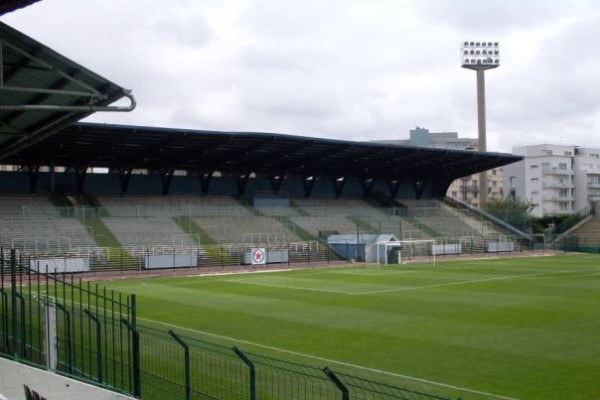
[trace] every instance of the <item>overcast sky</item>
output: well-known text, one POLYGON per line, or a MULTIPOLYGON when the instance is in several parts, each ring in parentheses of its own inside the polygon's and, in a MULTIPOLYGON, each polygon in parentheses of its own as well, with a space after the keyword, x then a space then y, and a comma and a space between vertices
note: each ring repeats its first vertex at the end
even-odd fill
POLYGON ((515 144, 558 143, 600 147, 600 2, 569 0, 451 0, 376 1, 328 0, 46 0, 5 16, 1 20, 123 87, 132 89, 139 105, 132 114, 96 113, 88 121, 201 129, 273 132, 357 140, 408 138, 408 131, 418 125, 434 131, 458 131, 461 136, 477 137, 475 72, 460 68, 459 45, 464 40, 500 41, 502 66, 486 73, 489 151, 510 151, 515 144))

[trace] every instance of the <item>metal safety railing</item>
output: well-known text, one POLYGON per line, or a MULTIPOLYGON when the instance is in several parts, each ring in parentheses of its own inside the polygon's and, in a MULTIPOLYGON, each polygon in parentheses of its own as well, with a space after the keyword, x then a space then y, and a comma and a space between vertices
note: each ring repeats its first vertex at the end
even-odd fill
POLYGON ((43 267, 48 264, 50 273, 55 269, 51 266, 56 266, 59 271, 69 267, 63 267, 76 260, 85 265, 77 271, 83 274, 104 272, 135 271, 139 273, 149 273, 153 270, 175 268, 197 268, 201 269, 212 268, 236 268, 250 265, 248 254, 252 249, 261 248, 274 256, 267 262, 270 267, 297 265, 315 265, 326 264, 339 259, 335 253, 325 244, 318 241, 306 242, 270 243, 266 242, 195 245, 149 245, 114 247, 83 247, 66 250, 55 249, 44 251, 39 251, 24 249, 19 249, 17 253, 27 258, 28 262, 32 263, 39 262, 43 267))
POLYGON ((165 332, 145 327, 140 327, 141 341, 141 364, 143 368, 142 379, 142 398, 156 400, 168 398, 183 399, 279 400, 296 399, 327 400, 332 399, 381 400, 386 399, 425 400, 450 399, 445 397, 357 376, 326 367, 320 367, 288 361, 245 351, 236 346, 230 347, 185 336, 172 330, 165 332))
POLYGON ((136 325, 135 314, 136 304, 134 295, 129 296, 74 279, 74 275, 52 274, 45 268, 32 264, 31 260, 18 256, 16 250, 0 251, 0 285, 2 312, 0 335, 0 354, 10 358, 95 383, 101 386, 134 394, 135 382, 139 377, 134 373, 136 366, 132 359, 134 348, 138 346, 132 333, 136 325))

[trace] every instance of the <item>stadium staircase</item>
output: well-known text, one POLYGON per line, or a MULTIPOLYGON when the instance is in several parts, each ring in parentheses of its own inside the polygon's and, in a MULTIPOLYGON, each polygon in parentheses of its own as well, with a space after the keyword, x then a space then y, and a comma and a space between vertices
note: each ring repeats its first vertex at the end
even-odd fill
POLYGON ((181 229, 193 239, 198 246, 202 246, 204 252, 199 255, 199 264, 221 265, 235 265, 236 259, 231 254, 224 252, 215 240, 203 229, 197 224, 195 220, 189 218, 178 216, 180 217, 173 217, 174 220, 181 229))
POLYGON ((124 248, 111 231, 104 223, 100 217, 96 216, 89 216, 82 219, 82 223, 94 233, 94 239, 97 245, 106 251, 106 257, 94 264, 95 270, 107 270, 114 269, 117 265, 119 269, 132 270, 139 269, 140 261, 131 256, 128 251, 124 248))
POLYGON ((597 216, 590 216, 556 239, 556 242, 560 244, 567 244, 572 247, 575 246, 586 246, 592 248, 596 248, 596 252, 600 252, 600 218, 597 216))
POLYGON ((318 240, 319 238, 313 235, 304 229, 287 216, 280 215, 273 217, 276 219, 296 236, 301 240, 308 241, 314 240, 318 240))

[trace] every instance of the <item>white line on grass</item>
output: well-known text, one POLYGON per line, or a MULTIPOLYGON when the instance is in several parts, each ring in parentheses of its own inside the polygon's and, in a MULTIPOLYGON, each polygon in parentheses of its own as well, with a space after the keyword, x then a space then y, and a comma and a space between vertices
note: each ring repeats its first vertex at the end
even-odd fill
POLYGON ((350 292, 338 290, 321 289, 311 288, 304 288, 295 286, 291 286, 275 284, 258 283, 248 280, 237 279, 239 280, 221 280, 224 282, 235 283, 258 286, 269 287, 284 289, 302 290, 312 292, 316 292, 336 294, 355 295, 361 293, 354 292, 350 292))
POLYGON ((188 331, 219 339, 223 339, 239 343, 247 344, 261 348, 317 360, 328 363, 341 365, 353 368, 400 378, 433 385, 448 388, 492 397, 505 400, 518 400, 518 399, 497 394, 443 383, 407 375, 399 374, 383 370, 376 369, 345 362, 293 351, 245 340, 234 338, 229 336, 221 335, 168 323, 145 318, 139 318, 137 319, 157 324, 188 331))
POLYGON ((368 273, 362 272, 354 272, 341 270, 333 272, 328 270, 328 272, 335 274, 347 275, 368 276, 381 276, 390 275, 394 276, 398 274, 403 274, 419 272, 423 272, 425 270, 421 269, 402 270, 398 269, 387 268, 385 269, 367 269, 368 273))
POLYGON ((599 270, 564 270, 562 271, 550 271, 535 273, 531 273, 505 276, 489 278, 459 281, 422 286, 408 287, 404 287, 389 289, 385 289, 370 291, 355 292, 349 291, 308 288, 306 288, 274 284, 269 284, 257 282, 250 280, 223 280, 226 282, 230 282, 243 284, 277 288, 318 292, 349 295, 367 295, 399 292, 408 291, 412 291, 442 287, 485 282, 524 278, 552 274, 587 272, 594 272, 599 270))
POLYGON ((590 270, 577 270, 575 271, 558 271, 534 273, 523 274, 489 278, 470 280, 461 281, 438 284, 414 287, 409 287, 393 289, 384 289, 379 291, 375 291, 358 293, 359 295, 384 293, 408 291, 426 289, 441 287, 483 282, 516 279, 527 277, 531 277, 544 275, 562 273, 568 273, 588 271, 590 270))

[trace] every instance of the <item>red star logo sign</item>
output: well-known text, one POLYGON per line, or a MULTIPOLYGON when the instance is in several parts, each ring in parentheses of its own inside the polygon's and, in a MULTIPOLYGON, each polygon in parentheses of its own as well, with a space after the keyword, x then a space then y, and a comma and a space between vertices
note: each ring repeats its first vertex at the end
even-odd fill
POLYGON ((252 252, 252 264, 265 264, 266 260, 265 259, 265 249, 260 248, 262 249, 253 249, 252 252))

